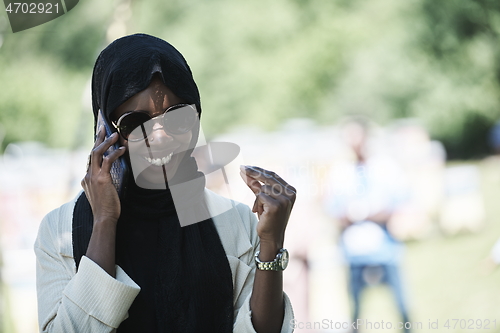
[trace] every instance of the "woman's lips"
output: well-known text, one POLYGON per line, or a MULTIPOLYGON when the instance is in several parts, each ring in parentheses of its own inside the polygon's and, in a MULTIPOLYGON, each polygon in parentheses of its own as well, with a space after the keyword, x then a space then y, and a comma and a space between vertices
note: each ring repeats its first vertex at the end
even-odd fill
POLYGON ((162 166, 170 162, 172 158, 173 152, 172 152, 167 155, 162 157, 156 158, 152 158, 145 156, 141 156, 145 159, 144 160, 153 165, 158 166, 162 166))
POLYGON ((179 160, 177 155, 182 155, 183 151, 183 147, 180 145, 170 145, 166 148, 164 145, 148 146, 134 142, 134 144, 129 144, 129 151, 134 175, 139 175, 146 171, 147 174, 151 176, 156 174, 163 179, 165 171, 167 174, 174 173, 179 160))

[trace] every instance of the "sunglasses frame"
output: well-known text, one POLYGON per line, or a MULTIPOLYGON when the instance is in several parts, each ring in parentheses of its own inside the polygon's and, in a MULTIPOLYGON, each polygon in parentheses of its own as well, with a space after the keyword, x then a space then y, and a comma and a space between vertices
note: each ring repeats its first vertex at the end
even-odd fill
MULTIPOLYGON (((170 133, 166 131, 164 123, 164 118, 166 114, 170 111, 176 110, 184 107, 189 106, 194 109, 199 118, 199 113, 197 109, 195 104, 180 103, 171 106, 166 109, 163 113, 155 117, 151 117, 148 112, 142 111, 133 111, 127 112, 120 116, 117 121, 111 121, 112 124, 117 131, 124 140, 134 142, 138 142, 146 139, 145 138, 134 140, 130 140, 122 134, 122 132, 120 129, 120 124, 123 119, 128 115, 135 113, 141 113, 145 114, 150 117, 150 121, 151 120, 160 119, 161 117, 161 123, 164 128, 163 130, 168 134, 178 135, 186 133, 192 129, 192 125, 186 132, 177 134, 178 133, 170 133)), ((138 125, 142 126, 143 124, 138 125)))

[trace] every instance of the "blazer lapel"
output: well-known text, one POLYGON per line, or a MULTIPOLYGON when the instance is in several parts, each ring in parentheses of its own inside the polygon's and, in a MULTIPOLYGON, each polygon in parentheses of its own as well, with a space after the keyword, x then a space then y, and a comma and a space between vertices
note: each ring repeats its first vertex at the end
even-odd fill
POLYGON ((226 254, 239 258, 253 248, 250 240, 250 236, 245 226, 245 222, 241 217, 236 207, 239 203, 216 194, 208 189, 205 189, 205 195, 209 211, 211 212, 212 219, 216 227, 226 254))

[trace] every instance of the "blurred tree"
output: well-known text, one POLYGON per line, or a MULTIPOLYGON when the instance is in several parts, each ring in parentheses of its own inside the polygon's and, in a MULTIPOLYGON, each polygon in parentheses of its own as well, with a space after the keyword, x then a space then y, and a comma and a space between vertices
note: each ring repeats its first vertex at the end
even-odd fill
MULTIPOLYGON (((2 98, 0 98, 0 123, 5 129, 5 135, 0 151, 8 144, 15 141, 37 140, 56 147, 74 147, 76 138, 74 134, 82 121, 79 117, 82 107, 81 98, 86 82, 90 76, 95 59, 100 49, 105 43, 106 25, 108 14, 113 7, 113 3, 100 3, 84 1, 67 14, 46 24, 15 34, 10 33, 10 27, 5 24, 7 17, 0 17, 0 33, 4 39, 0 49, 0 85, 2 98)), ((92 136, 88 135, 89 140, 77 144, 90 144, 92 136)), ((91 113, 87 112, 87 117, 91 117, 91 113)), ((88 121, 83 121, 86 126, 88 121)))
POLYGON ((89 126, 87 145, 92 141, 90 112, 81 114, 81 96, 91 74, 92 66, 98 53, 107 43, 107 39, 125 33, 143 32, 161 37, 175 45, 187 57, 201 92, 203 108, 202 123, 206 134, 212 136, 237 124, 253 124, 272 130, 289 117, 309 117, 326 124, 335 122, 346 114, 363 114, 383 124, 402 117, 417 117, 423 120, 435 138, 442 139, 450 150, 450 142, 464 142, 453 147, 457 157, 468 157, 484 148, 483 135, 469 137, 477 142, 467 149, 462 133, 477 125, 476 131, 484 131, 499 117, 500 47, 498 36, 500 29, 500 2, 491 0, 468 0, 446 1, 420 0, 401 1, 397 0, 350 1, 292 0, 237 2, 226 0, 154 0, 144 1, 116 0, 103 3, 96 0, 81 1, 68 15, 18 34, 9 33, 5 17, 0 17, 0 33, 5 38, 0 50, 0 99, 0 122, 6 130, 3 146, 15 140, 40 140, 54 146, 74 147, 77 126, 89 126))
POLYGON ((452 85, 465 96, 475 96, 474 101, 467 97, 458 98, 464 103, 449 102, 452 109, 445 113, 454 118, 451 128, 445 131, 436 128, 433 132, 435 136, 443 141, 451 157, 458 158, 465 158, 476 157, 487 153, 487 134, 494 124, 500 117, 499 95, 500 91, 500 2, 493 0, 475 0, 441 1, 424 0, 419 3, 425 24, 425 28, 421 30, 419 44, 424 52, 428 54, 434 70, 450 80, 452 85))

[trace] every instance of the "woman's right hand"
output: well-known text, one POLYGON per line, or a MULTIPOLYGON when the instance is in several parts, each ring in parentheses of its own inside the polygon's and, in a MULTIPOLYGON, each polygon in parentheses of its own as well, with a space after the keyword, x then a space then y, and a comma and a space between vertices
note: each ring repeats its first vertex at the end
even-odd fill
POLYGON ((104 153, 118 140, 118 134, 116 133, 105 139, 105 131, 103 126, 99 130, 93 149, 90 155, 90 162, 85 177, 82 179, 81 184, 85 192, 87 198, 91 206, 94 219, 94 224, 98 222, 116 223, 120 215, 121 209, 119 197, 117 191, 112 182, 110 171, 113 162, 125 153, 126 148, 123 146, 104 157, 104 153))

